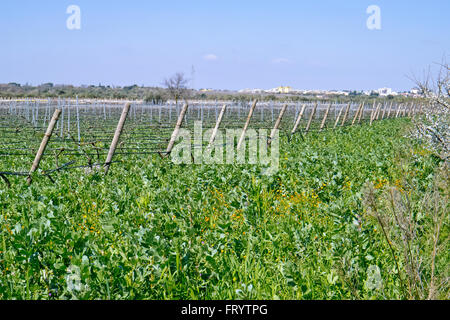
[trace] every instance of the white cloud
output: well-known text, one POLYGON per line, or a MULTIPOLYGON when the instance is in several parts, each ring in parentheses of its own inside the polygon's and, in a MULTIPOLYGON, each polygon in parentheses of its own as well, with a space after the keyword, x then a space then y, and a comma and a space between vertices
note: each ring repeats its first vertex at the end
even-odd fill
POLYGON ((275 58, 277 59, 273 59, 272 62, 273 63, 277 64, 281 64, 290 63, 291 61, 289 59, 285 58, 275 58))
POLYGON ((207 54, 203 56, 203 59, 209 61, 214 61, 218 59, 218 57, 214 54, 207 54))

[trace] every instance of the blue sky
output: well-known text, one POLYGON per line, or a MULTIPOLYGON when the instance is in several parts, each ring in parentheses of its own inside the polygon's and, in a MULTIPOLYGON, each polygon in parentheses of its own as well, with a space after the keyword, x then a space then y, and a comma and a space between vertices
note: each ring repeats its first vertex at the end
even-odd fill
POLYGON ((0 83, 12 82, 37 84, 48 82, 80 85, 87 84, 160 86, 164 78, 180 71, 190 77, 193 65, 195 70, 195 87, 221 89, 270 88, 285 84, 302 89, 374 89, 385 86, 400 90, 410 89, 414 84, 406 77, 412 73, 419 74, 431 64, 450 56, 450 0, 410 1, 347 0, 343 1, 320 0, 316 1, 215 0, 205 1, 133 1, 73 0, 69 1, 1 0, 0 8, 0 83), (381 30, 369 30, 366 26, 367 15, 366 8, 370 5, 378 5, 381 9, 381 30), (81 7, 81 30, 66 29, 67 7, 73 4, 81 7))

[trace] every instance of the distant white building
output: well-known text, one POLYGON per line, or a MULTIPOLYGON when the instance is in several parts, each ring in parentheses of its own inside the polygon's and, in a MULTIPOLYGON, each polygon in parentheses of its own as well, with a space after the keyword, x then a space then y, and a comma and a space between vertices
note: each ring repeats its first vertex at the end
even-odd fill
POLYGON ((332 90, 330 91, 325 91, 325 94, 328 95, 347 96, 349 95, 349 92, 345 91, 337 90, 332 90))
POLYGON ((274 89, 268 89, 264 91, 267 93, 273 93, 271 94, 275 93, 279 93, 278 92, 277 88, 272 88, 274 89))
POLYGON ((381 88, 375 91, 381 96, 385 96, 394 95, 392 96, 398 95, 398 93, 393 91, 391 88, 381 88))
POLYGON ((278 87, 266 90, 263 90, 267 93, 276 93, 280 94, 284 93, 285 94, 292 93, 294 90, 289 86, 280 86, 278 87))

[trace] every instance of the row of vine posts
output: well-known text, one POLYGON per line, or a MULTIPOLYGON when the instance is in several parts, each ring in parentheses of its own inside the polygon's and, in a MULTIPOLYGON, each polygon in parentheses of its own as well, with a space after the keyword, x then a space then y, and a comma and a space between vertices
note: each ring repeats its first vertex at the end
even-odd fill
MULTIPOLYGON (((395 109, 392 102, 389 106, 374 102, 370 115, 369 124, 371 127, 374 121, 390 118, 407 117, 413 117, 422 112, 422 105, 418 106, 412 103, 403 106, 400 103, 395 109)), ((28 186, 33 182, 32 177, 38 168, 43 155, 53 133, 56 124, 61 114, 61 109, 56 109, 53 114, 35 157, 30 170, 26 175, 28 186)), ((111 165, 124 125, 131 107, 131 103, 126 103, 123 108, 121 115, 114 134, 105 163, 103 164, 104 174, 107 175, 111 165)), ((159 153, 162 158, 167 157, 171 153, 188 109, 188 103, 184 103, 178 118, 165 152, 159 153)), ((317 111, 318 106, 318 102, 316 102, 309 116, 306 127, 303 131, 299 130, 299 126, 305 112, 307 105, 303 104, 301 109, 290 132, 291 136, 300 131, 302 135, 308 134, 317 111)), ((333 129, 346 125, 349 121, 351 102, 341 109, 335 120, 333 129)), ((248 113, 247 118, 237 145, 238 150, 245 141, 245 136, 258 102, 256 99, 252 104, 248 113)), ((227 106, 228 105, 224 104, 217 119, 215 126, 209 141, 208 147, 212 146, 221 123, 224 117, 227 106)), ((281 109, 267 142, 269 144, 273 140, 288 106, 286 103, 281 109)), ((351 121, 350 127, 360 123, 365 109, 365 103, 360 103, 351 121)), ((319 131, 323 130, 327 121, 332 104, 329 103, 320 124, 319 131)), ((12 173, 0 172, 0 176, 9 188, 10 182, 5 175, 25 175, 20 173, 12 173)), ((62 168, 58 168, 53 171, 57 171, 62 168)))

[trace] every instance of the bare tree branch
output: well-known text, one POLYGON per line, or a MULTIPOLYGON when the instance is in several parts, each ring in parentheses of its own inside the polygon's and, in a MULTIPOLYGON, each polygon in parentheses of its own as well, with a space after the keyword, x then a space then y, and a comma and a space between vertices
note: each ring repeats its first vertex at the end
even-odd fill
POLYGON ((414 76, 411 78, 421 91, 426 103, 422 109, 422 115, 414 120, 416 129, 413 136, 422 140, 427 143, 432 150, 443 160, 448 161, 449 157, 449 131, 450 83, 450 68, 444 57, 441 63, 435 63, 440 68, 435 78, 432 74, 430 67, 424 75, 423 80, 419 80, 414 76))
POLYGON ((167 89, 172 98, 175 99, 176 103, 178 103, 178 100, 185 97, 187 93, 187 85, 189 80, 183 75, 185 74, 178 72, 180 73, 177 73, 171 77, 164 80, 164 85, 167 89))

